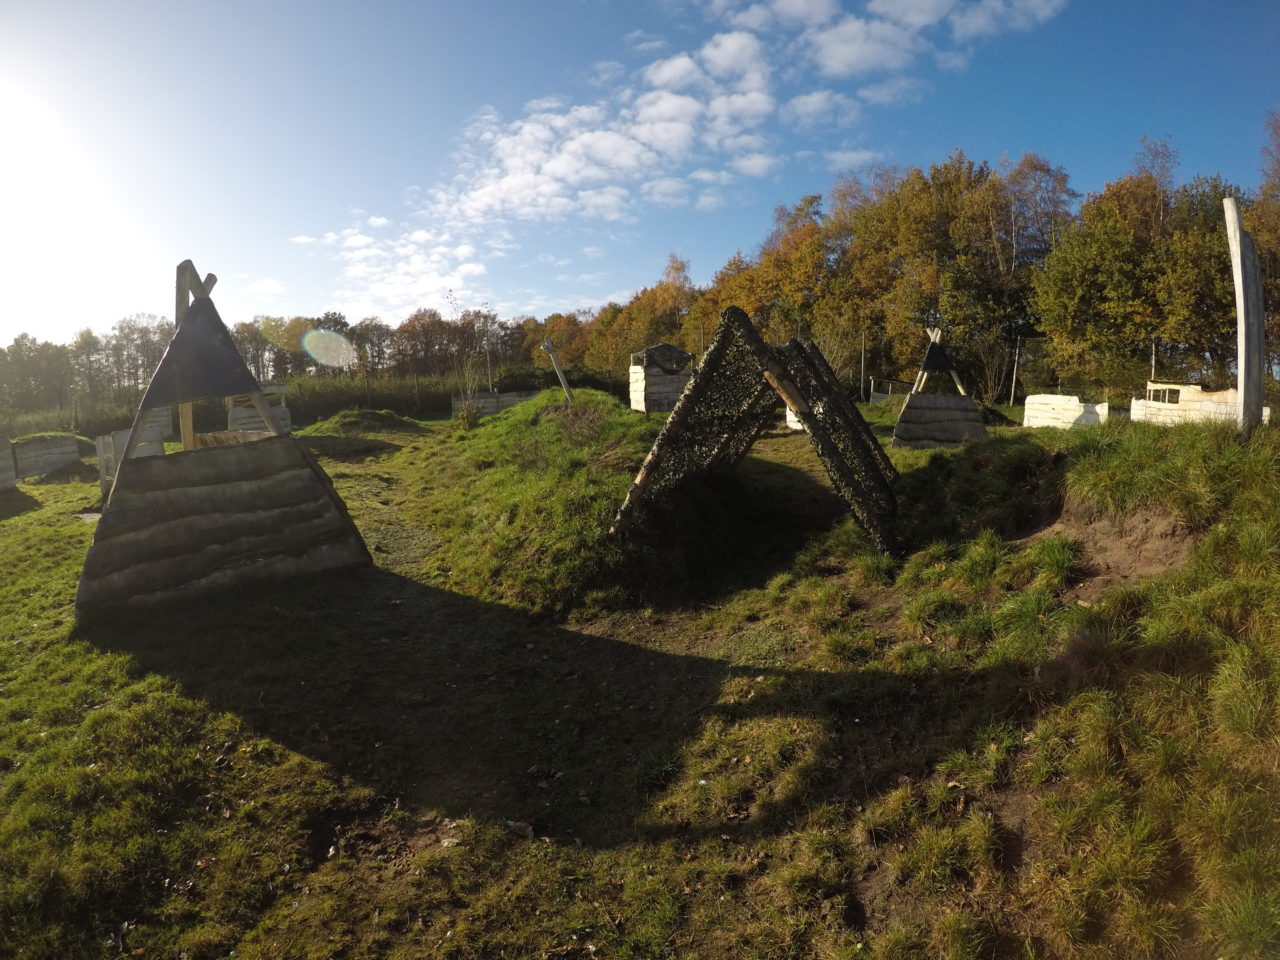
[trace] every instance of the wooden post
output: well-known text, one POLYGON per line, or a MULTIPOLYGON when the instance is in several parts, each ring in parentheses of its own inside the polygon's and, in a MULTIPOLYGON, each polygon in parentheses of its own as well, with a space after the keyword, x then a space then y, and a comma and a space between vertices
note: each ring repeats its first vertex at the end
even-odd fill
POLYGON ((1016 384, 1020 350, 1021 337, 1016 337, 1015 354, 1011 384, 1010 400, 1009 402, 1010 406, 1014 405, 1016 394, 1016 384))
POLYGON ((558 358, 554 345, 549 336, 544 337, 542 348, 550 355, 551 362, 560 382, 567 399, 571 405, 574 401, 574 396, 561 367, 558 358))
MULTIPOLYGON (((208 296, 216 283, 217 279, 213 273, 208 274, 202 282, 192 260, 186 260, 179 264, 176 271, 174 324, 176 332, 188 313, 192 296, 208 296)), ((193 420, 193 403, 179 403, 179 422, 181 439, 184 451, 196 449, 196 444, 193 420)), ((134 443, 131 435, 130 446, 134 443)))
POLYGON ((1263 375, 1265 366, 1264 317, 1260 268, 1253 239, 1250 233, 1242 229, 1237 201, 1232 196, 1223 199, 1236 298, 1237 322, 1237 383, 1239 398, 1238 426, 1246 436, 1261 423, 1264 393, 1263 375))

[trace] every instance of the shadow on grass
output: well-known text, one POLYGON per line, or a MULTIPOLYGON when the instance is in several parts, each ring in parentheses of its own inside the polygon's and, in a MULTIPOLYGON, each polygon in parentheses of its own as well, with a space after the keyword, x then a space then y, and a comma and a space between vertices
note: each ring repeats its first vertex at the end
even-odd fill
POLYGON ((849 514, 847 509, 831 487, 816 480, 806 472, 786 465, 750 458, 735 470, 691 479, 637 519, 626 534, 630 558, 622 573, 638 601, 658 609, 670 609, 692 603, 714 603, 743 589, 762 587, 776 574, 790 567, 805 544, 849 514))
POLYGON ((11 489, 0 492, 0 521, 6 520, 36 508, 40 506, 40 501, 24 491, 16 488, 11 489))
POLYGON ((1043 439, 1024 432, 994 435, 981 442, 966 445, 955 451, 934 451, 922 465, 902 472, 894 488, 898 502, 897 533, 908 554, 937 541, 957 543, 971 539, 987 527, 1007 538, 1024 537, 1052 524, 1062 512, 1067 456, 1061 448, 1044 446, 1043 439))
POLYGON ((644 646, 530 621, 512 610, 444 592, 374 568, 241 593, 233 600, 80 625, 78 635, 100 649, 131 655, 136 670, 174 677, 187 695, 241 717, 250 728, 376 790, 383 804, 530 823, 537 833, 601 847, 661 836, 782 831, 812 803, 867 798, 894 786, 901 775, 921 775, 943 755, 972 746, 977 730, 1015 720, 1056 696, 1054 681, 1012 668, 905 675, 872 670, 828 672, 743 666, 705 657, 665 653, 644 646), (717 717, 731 724, 756 718, 817 719, 825 733, 794 757, 795 767, 760 796, 736 796, 733 808, 664 812, 658 796, 688 787, 683 748, 717 717), (725 697, 728 683, 755 685, 758 695, 725 697))
POLYGON ((371 437, 318 434, 298 436, 313 454, 337 461, 348 463, 362 462, 372 457, 379 457, 396 452, 402 448, 400 444, 371 437))

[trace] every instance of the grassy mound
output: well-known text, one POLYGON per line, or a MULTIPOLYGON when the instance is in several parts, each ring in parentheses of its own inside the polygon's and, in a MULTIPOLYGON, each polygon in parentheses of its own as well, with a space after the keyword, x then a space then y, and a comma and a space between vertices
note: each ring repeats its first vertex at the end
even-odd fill
POLYGON ((392 432, 401 433, 420 433, 424 429, 421 423, 386 410, 346 409, 297 431, 297 435, 305 437, 324 436, 362 436, 374 433, 392 432))
POLYGON ((443 543, 421 572, 428 579, 472 595, 539 612, 567 609, 623 562, 621 547, 606 535, 612 519, 661 424, 627 408, 610 395, 590 390, 577 391, 574 405, 566 404, 560 391, 550 390, 422 450, 406 468, 414 473, 412 506, 407 504, 406 521, 429 528, 443 543))
POLYGON ((901 564, 874 554, 828 489, 803 435, 767 433, 734 481, 706 483, 678 502, 629 557, 617 554, 603 533, 660 423, 586 390, 571 409, 553 391, 460 433, 454 424, 383 420, 374 437, 333 424, 307 442, 380 443, 367 456, 317 449, 378 561, 378 568, 274 586, 122 622, 73 628, 72 594, 92 529, 80 516, 97 500, 96 483, 27 484, 0 498, 0 770, 0 925, 15 956, 355 957, 888 957, 893 958, 1272 957, 1280 953, 1280 520, 1280 432, 1264 428, 1245 444, 1223 427, 1122 424, 1076 431, 993 429, 990 440, 950 452, 892 451, 902 473, 900 531, 912 550, 901 564), (1139 523, 1152 516, 1194 533, 1191 560, 1156 577, 1089 592, 1096 560, 1070 524, 1094 516, 1139 523), (584 607, 584 596, 687 579, 705 589, 635 609, 584 607), (567 612, 564 623, 527 612, 567 612))

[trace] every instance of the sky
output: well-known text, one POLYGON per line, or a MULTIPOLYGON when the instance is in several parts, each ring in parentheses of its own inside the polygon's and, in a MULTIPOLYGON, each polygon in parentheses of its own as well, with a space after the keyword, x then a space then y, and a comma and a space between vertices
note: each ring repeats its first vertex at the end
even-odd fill
POLYGON ((229 325, 259 315, 377 317, 394 326, 421 306, 449 315, 486 307, 507 318, 602 306, 659 281, 671 252, 688 261, 692 281, 705 285, 735 252, 754 253, 771 228, 773 211, 877 165, 928 167, 956 150, 992 163, 1035 151, 1068 171, 1073 188, 1086 194, 1127 173, 1143 137, 1166 138, 1180 155, 1179 179, 1215 173, 1248 189, 1258 185, 1266 111, 1280 108, 1280 4, 1269 0, 425 0, 416 2, 101 0, 0 0, 0 346, 22 332, 59 343, 138 313, 172 317, 174 268, 185 258, 219 278, 213 299, 229 325))

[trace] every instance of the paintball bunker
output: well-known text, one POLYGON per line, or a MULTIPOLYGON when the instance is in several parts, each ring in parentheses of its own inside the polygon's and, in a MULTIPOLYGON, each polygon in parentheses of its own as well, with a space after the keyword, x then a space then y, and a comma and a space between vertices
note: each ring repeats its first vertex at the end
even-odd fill
POLYGON ((630 408, 641 412, 672 411, 692 375, 693 355, 672 345, 663 343, 652 346, 632 354, 629 369, 629 392, 630 408))
MULTIPOLYGON (((327 475, 300 441, 282 433, 272 417, 274 434, 244 433, 213 435, 207 443, 197 434, 181 453, 136 458, 128 447, 119 456, 115 478, 84 565, 75 603, 79 612, 184 599, 251 582, 275 580, 371 562, 368 551, 327 475)), ((170 404, 182 407, 198 399, 252 396, 265 424, 269 415, 258 385, 242 361, 206 290, 214 280, 191 282, 197 295, 180 321, 142 401, 131 432, 140 438, 146 411, 170 404)), ((180 287, 184 268, 194 271, 189 260, 179 267, 180 287)))
POLYGON ((892 442, 894 446, 918 449, 931 449, 960 446, 964 441, 985 439, 987 432, 977 405, 966 393, 942 342, 940 328, 929 328, 929 344, 919 372, 895 425, 892 442), (931 373, 948 373, 953 381, 958 394, 927 394, 922 392, 931 373))
POLYGON ((746 455, 762 431, 775 421, 779 397, 802 423, 835 488, 872 541, 882 550, 892 550, 889 523, 897 505, 891 487, 897 473, 851 400, 843 392, 825 358, 814 345, 792 340, 778 348, 767 346, 743 310, 733 306, 724 310, 717 331, 640 469, 614 521, 613 531, 620 534, 672 490, 712 471, 733 469, 746 455))

